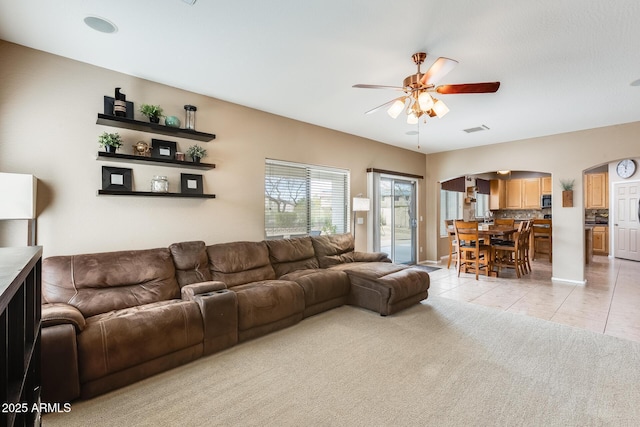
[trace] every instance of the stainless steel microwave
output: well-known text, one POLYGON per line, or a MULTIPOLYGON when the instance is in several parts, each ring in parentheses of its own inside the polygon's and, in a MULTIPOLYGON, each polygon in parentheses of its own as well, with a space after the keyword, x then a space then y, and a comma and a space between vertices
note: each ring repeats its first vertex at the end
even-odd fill
POLYGON ((548 208, 552 207, 552 197, 550 194, 546 194, 541 196, 541 207, 544 208, 548 208))

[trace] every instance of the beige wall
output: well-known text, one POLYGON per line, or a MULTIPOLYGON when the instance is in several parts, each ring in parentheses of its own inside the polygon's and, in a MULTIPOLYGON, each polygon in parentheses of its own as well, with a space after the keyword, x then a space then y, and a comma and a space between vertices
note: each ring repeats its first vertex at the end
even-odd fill
MULTIPOLYGON (((425 155, 258 111, 237 105, 0 41, 2 64, 0 71, 0 171, 33 174, 39 178, 38 197, 38 244, 43 245, 45 256, 139 248, 165 247, 174 242, 199 239, 211 243, 239 240, 260 240, 264 238, 264 160, 269 158, 346 168, 351 171, 351 194, 367 193, 366 168, 371 167, 425 176, 425 155), (101 186, 101 166, 108 165, 134 168, 134 189, 146 190, 153 175, 168 175, 174 191, 178 191, 180 172, 201 173, 193 170, 97 161, 97 136, 104 131, 118 132, 126 139, 126 149, 119 152, 131 152, 131 145, 140 139, 149 142, 153 135, 96 125, 97 113, 103 112, 103 95, 112 96, 117 85, 137 107, 142 103, 160 104, 168 115, 184 116, 183 104, 192 104, 198 107, 196 129, 218 135, 214 141, 202 144, 210 153, 203 161, 216 164, 218 168, 204 173, 204 191, 217 194, 215 200, 96 196, 96 192, 101 186)), ((24 224, 14 221, 0 222, 0 245, 23 245, 24 224)), ((359 225, 357 248, 365 249, 367 234, 363 225, 359 225)), ((162 139, 176 140, 180 149, 185 150, 194 141, 156 136, 162 139)), ((425 216, 424 197, 420 197, 419 215, 425 216)), ((424 228, 418 245, 426 246, 424 228)))
POLYGON ((640 121, 627 124, 581 131, 469 149, 427 155, 426 198, 437 203, 427 203, 427 222, 426 227, 427 251, 426 260, 435 260, 444 255, 444 245, 439 245, 438 223, 439 215, 439 182, 454 177, 507 169, 545 172, 552 174, 553 188, 553 279, 577 282, 584 282, 584 231, 583 170, 621 159, 638 157, 640 153, 638 138, 640 131, 640 121), (574 208, 562 208, 560 180, 575 179, 574 208))

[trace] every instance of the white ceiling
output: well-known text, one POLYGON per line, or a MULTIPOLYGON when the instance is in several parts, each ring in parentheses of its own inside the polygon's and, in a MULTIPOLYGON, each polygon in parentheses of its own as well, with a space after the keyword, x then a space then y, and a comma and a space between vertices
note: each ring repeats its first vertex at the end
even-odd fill
POLYGON ((293 0, 198 0, 192 7, 180 0, 19 0, 0 0, 0 39, 283 116, 421 152, 430 153, 631 122, 640 120, 640 88, 629 84, 640 77, 640 0, 467 0, 329 0, 315 1, 293 0), (458 60, 460 64, 438 83, 502 82, 496 94, 440 95, 452 111, 444 117, 409 126, 402 115, 394 121, 382 110, 368 116, 363 113, 398 96, 394 91, 351 88, 356 83, 401 86, 403 78, 417 71, 410 56, 419 50, 429 53, 422 72, 440 55, 458 60), (82 22, 87 15, 98 15, 116 23, 119 32, 109 35, 93 31, 82 22), (491 130, 468 134, 463 129, 485 125, 491 130), (406 135, 420 127, 420 150, 417 135, 406 135))

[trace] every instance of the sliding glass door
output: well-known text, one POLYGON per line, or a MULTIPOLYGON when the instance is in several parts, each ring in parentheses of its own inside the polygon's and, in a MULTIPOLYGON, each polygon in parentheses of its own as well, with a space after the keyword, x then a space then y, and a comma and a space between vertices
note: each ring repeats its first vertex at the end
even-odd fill
POLYGON ((378 174, 374 174, 373 187, 374 196, 373 219, 374 250, 387 253, 395 263, 416 264, 416 181, 378 174))

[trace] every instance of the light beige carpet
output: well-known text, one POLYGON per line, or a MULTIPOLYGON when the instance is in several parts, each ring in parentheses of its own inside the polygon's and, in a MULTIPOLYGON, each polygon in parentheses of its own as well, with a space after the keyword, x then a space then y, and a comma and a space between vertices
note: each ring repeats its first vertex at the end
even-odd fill
POLYGON ((91 400, 73 403, 71 413, 49 414, 44 417, 44 426, 389 426, 640 426, 640 344, 537 319, 436 297, 431 298, 394 316, 382 317, 373 312, 346 306, 306 319, 296 325, 91 400))

